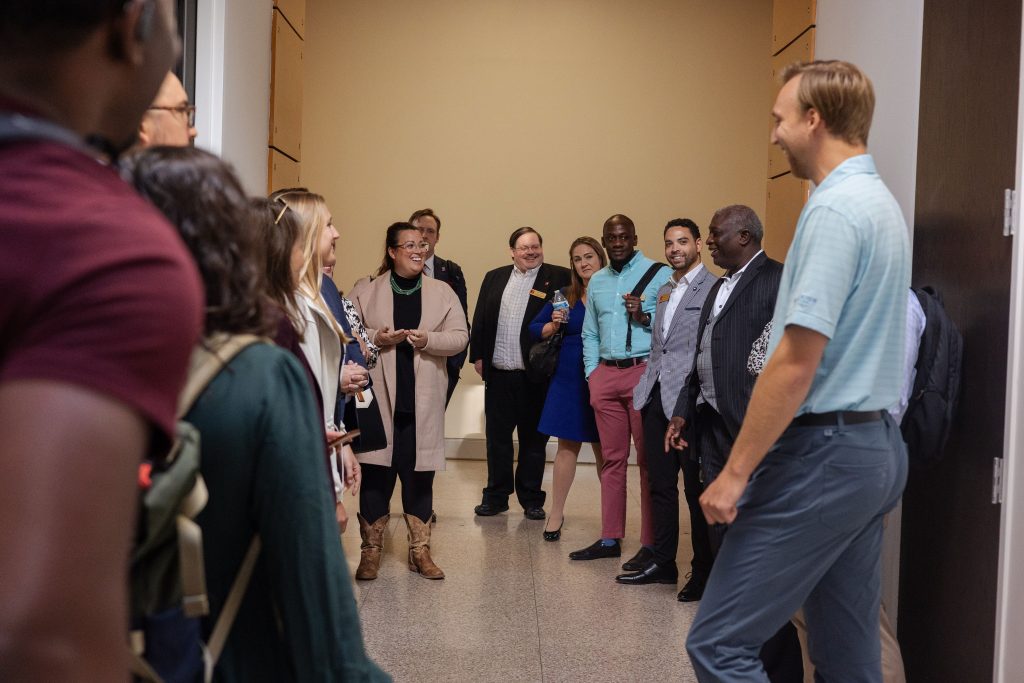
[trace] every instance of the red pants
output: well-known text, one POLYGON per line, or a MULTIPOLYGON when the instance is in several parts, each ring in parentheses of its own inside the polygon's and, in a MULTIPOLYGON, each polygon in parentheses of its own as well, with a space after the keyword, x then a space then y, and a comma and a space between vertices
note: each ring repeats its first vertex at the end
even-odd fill
POLYGON ((601 473, 602 538, 625 538, 627 488, 627 462, 630 451, 630 436, 636 446, 641 488, 641 544, 653 546, 654 538, 645 450, 643 446, 643 429, 641 415, 633 406, 633 391, 644 371, 645 364, 624 368, 618 368, 600 364, 589 377, 590 401, 594 410, 603 453, 603 465, 601 473))

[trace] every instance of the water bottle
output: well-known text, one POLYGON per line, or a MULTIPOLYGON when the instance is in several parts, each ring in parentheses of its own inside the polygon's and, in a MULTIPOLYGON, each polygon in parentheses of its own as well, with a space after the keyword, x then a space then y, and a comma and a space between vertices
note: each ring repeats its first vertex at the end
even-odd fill
POLYGON ((561 290, 557 290, 552 298, 552 303, 553 311, 567 310, 569 306, 568 302, 561 290))
POLYGON ((556 291, 552 298, 553 313, 559 311, 566 311, 565 321, 568 322, 568 313, 569 305, 567 300, 560 289, 556 291))

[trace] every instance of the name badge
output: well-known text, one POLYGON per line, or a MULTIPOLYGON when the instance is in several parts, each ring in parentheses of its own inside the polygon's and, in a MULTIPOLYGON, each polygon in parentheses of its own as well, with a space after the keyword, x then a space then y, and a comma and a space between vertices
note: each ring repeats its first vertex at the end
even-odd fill
POLYGON ((545 292, 535 289, 530 289, 530 295, 536 297, 543 299, 546 299, 547 295, 545 292))
POLYGON ((658 297, 657 303, 665 303, 670 301, 670 294, 664 294, 658 297))

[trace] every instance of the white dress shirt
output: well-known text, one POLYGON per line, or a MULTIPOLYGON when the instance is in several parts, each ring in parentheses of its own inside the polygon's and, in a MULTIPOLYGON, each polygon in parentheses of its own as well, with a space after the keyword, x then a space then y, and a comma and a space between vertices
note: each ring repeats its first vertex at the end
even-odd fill
POLYGON ((662 317, 662 338, 667 337, 671 324, 680 301, 690 285, 703 269, 702 263, 698 262, 697 265, 688 272, 682 275, 677 281, 675 277, 671 277, 668 282, 672 288, 668 302, 666 304, 662 317))
POLYGON ((503 370, 526 370, 520 343, 520 337, 523 320, 540 265, 536 267, 522 272, 514 265, 501 299, 492 363, 493 367, 503 370))
POLYGON ((721 285, 718 291, 712 312, 713 316, 717 316, 725 306, 733 290, 752 260, 764 252, 760 250, 742 267, 730 276, 723 275, 721 278, 721 285))

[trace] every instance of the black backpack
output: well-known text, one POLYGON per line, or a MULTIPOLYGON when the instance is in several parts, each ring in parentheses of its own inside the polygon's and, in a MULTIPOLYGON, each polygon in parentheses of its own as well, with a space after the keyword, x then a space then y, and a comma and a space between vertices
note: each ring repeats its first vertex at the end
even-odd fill
POLYGON ((925 314, 925 325, 919 348, 915 381, 901 425, 901 430, 908 449, 909 461, 918 466, 931 466, 941 458, 950 432, 960 392, 963 341, 962 336, 943 306, 941 296, 933 287, 912 288, 919 301, 925 314))

